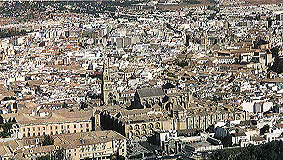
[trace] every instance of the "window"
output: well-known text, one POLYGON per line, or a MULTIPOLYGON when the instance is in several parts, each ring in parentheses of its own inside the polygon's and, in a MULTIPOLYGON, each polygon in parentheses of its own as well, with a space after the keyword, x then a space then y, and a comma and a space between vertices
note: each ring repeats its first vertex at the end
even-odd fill
POLYGON ((139 125, 135 125, 135 129, 139 129, 139 125))
POLYGON ((30 128, 28 128, 28 131, 30 131, 30 128))
POLYGON ((74 125, 74 128, 76 128, 76 125, 74 125))
POLYGON ((23 128, 23 132, 25 132, 25 128, 23 128))
POLYGON ((43 127, 43 130, 45 130, 45 127, 43 127))
POLYGON ((67 126, 68 130, 70 126, 68 124, 67 126))
POLYGON ((83 124, 80 124, 81 129, 83 126, 83 124))
POLYGON ((50 126, 50 130, 52 130, 52 126, 50 126))
POLYGON ((61 126, 61 129, 64 129, 64 126, 61 126))
POLYGON ((40 131, 40 127, 38 127, 38 131, 40 131))
POLYGON ((55 126, 56 131, 58 128, 58 126, 55 126))
POLYGON ((86 124, 86 127, 89 127, 89 124, 86 124))
POLYGON ((144 135, 146 135, 146 130, 143 130, 142 133, 144 135))
POLYGON ((76 133, 76 130, 74 130, 74 133, 76 133))
POLYGON ((136 131, 136 134, 137 136, 141 134, 140 133, 139 131, 136 131))
POLYGON ((33 127, 33 131, 35 131, 35 127, 33 127))

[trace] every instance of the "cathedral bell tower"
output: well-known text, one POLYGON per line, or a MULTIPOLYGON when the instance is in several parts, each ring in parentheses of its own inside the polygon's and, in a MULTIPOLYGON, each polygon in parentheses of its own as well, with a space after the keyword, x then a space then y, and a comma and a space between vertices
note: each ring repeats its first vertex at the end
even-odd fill
POLYGON ((114 84, 111 80, 111 79, 109 72, 110 70, 109 66, 109 62, 107 58, 107 61, 104 61, 103 66, 102 83, 102 99, 105 105, 109 105, 117 104, 118 102, 118 95, 117 91, 115 91, 113 87, 114 85, 114 84))

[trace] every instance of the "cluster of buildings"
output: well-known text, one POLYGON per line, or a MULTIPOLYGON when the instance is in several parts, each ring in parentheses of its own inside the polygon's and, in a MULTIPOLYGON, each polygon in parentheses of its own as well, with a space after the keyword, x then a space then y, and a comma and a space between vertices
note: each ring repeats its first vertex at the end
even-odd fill
MULTIPOLYGON (((283 8, 282 4, 244 5, 239 1, 214 1, 216 5, 197 5, 174 10, 159 10, 158 3, 136 4, 126 10, 117 7, 120 11, 96 13, 72 13, 72 3, 63 5, 64 13, 60 12, 49 13, 48 18, 35 21, 16 23, 9 22, 1 24, 0 28, 8 28, 27 31, 27 35, 2 38, 0 44, 0 159, 35 159, 39 157, 56 155, 57 150, 63 149, 65 158, 74 160, 87 158, 102 159, 125 157, 129 159, 142 158, 166 158, 167 154, 184 158, 201 156, 203 152, 208 152, 226 147, 244 147, 250 144, 256 145, 281 139, 283 126, 281 122, 283 95, 283 75, 270 70, 276 60, 282 58, 282 22, 283 8), (48 145, 42 145, 47 136, 55 141, 48 145), (226 4, 238 4, 232 7, 226 4)), ((165 3, 181 3, 171 1, 165 3)))

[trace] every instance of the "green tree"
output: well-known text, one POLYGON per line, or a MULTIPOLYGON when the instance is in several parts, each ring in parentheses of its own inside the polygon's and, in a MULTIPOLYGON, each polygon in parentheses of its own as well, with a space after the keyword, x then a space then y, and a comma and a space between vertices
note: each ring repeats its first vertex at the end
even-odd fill
POLYGON ((246 160, 244 159, 251 160, 264 160, 268 159, 277 160, 281 160, 283 156, 283 142, 281 141, 273 141, 268 143, 255 146, 256 145, 249 145, 248 147, 240 148, 224 149, 215 151, 215 152, 210 155, 209 155, 208 159, 231 160, 246 160))
POLYGON ((60 149, 56 150, 54 154, 51 158, 53 160, 64 160, 65 156, 65 150, 62 148, 58 148, 60 149))
POLYGON ((51 156, 50 158, 50 155, 44 155, 46 156, 41 156, 36 158, 36 160, 50 160, 51 156))
POLYGON ((12 122, 11 119, 6 123, 1 125, 1 126, 3 130, 4 131, 0 133, 0 137, 5 138, 9 137, 11 134, 10 130, 12 129, 12 125, 16 122, 12 122))
POLYGON ((0 114, 0 124, 3 124, 4 122, 4 120, 2 116, 0 114))
POLYGON ((269 132, 269 128, 270 128, 268 124, 264 125, 260 130, 260 135, 264 135, 262 134, 267 133, 269 132))
POLYGON ((224 147, 231 147, 232 145, 232 138, 231 134, 228 133, 226 137, 224 137, 221 141, 224 147))
POLYGON ((283 73, 283 59, 279 57, 279 48, 277 47, 275 47, 271 49, 269 50, 271 51, 267 50, 268 53, 271 53, 274 58, 274 62, 272 66, 269 66, 268 71, 273 71, 279 74, 282 73, 283 73))
POLYGON ((42 144, 43 146, 52 145, 54 144, 54 140, 51 136, 47 135, 48 136, 45 136, 43 141, 42 144))
POLYGON ((62 105, 62 108, 68 108, 68 105, 65 101, 62 105))

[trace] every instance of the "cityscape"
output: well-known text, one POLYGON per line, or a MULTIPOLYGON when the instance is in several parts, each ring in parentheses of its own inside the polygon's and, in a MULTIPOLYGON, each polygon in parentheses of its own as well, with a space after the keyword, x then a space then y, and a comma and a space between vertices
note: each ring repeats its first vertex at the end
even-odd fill
POLYGON ((113 0, 79 1, 0 1, 0 160, 140 160, 203 160, 278 160, 283 159, 283 6, 283 0, 135 0, 117 1, 113 0))

